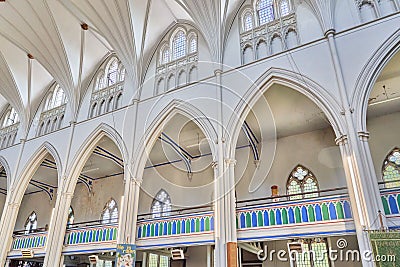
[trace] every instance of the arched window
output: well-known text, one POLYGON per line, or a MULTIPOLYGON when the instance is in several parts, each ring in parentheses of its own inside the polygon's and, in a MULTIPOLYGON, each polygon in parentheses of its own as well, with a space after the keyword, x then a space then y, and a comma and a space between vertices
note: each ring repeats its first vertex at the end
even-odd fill
POLYGON ((161 58, 162 57, 161 63, 164 64, 168 63, 169 61, 170 55, 169 50, 166 46, 162 52, 161 58))
POLYGON ((102 74, 98 76, 96 85, 95 89, 97 90, 101 89, 105 87, 104 82, 104 75, 102 74))
POLYGON ((197 40, 195 36, 191 38, 190 43, 190 53, 193 53, 197 51, 197 40))
POLYGON ((167 192, 163 190, 160 190, 156 197, 154 198, 151 209, 153 219, 154 218, 158 218, 162 216, 169 216, 171 209, 171 201, 169 196, 167 192))
POLYGON ((382 174, 386 189, 387 188, 392 188, 399 187, 400 185, 400 149, 396 147, 388 154, 384 161, 382 168, 382 174))
POLYGON ((117 59, 113 59, 110 64, 107 73, 107 86, 110 86, 116 84, 118 80, 117 81, 118 71, 118 61, 117 59))
POLYGON ((259 0, 257 4, 257 11, 259 23, 259 25, 262 25, 274 20, 274 11, 273 0, 259 0))
POLYGON ((245 14, 243 21, 244 31, 248 31, 252 29, 253 29, 253 21, 252 14, 249 12, 245 14))
POLYGON ((28 234, 34 232, 37 228, 37 216, 35 212, 33 211, 29 216, 26 221, 25 224, 25 234, 28 234))
POLYGON ((318 191, 319 189, 317 180, 312 172, 308 169, 301 165, 297 165, 299 166, 295 167, 289 176, 287 183, 287 194, 296 196, 290 196, 290 200, 318 197, 319 195, 318 191), (302 193, 310 193, 306 194, 301 195, 302 193), (301 194, 297 196, 296 194, 301 194))
POLYGON ((178 59, 186 55, 186 37, 185 33, 181 30, 179 31, 178 31, 173 40, 173 55, 174 59, 178 59))
POLYGON ((118 209, 117 204, 115 200, 111 198, 106 204, 103 210, 101 217, 101 223, 104 224, 117 223, 118 221, 118 209))
POLYGON ((119 81, 121 82, 125 80, 126 69, 123 67, 121 67, 119 74, 119 81))
POLYGON ((3 123, 3 127, 7 127, 12 125, 18 122, 19 120, 18 114, 17 113, 14 108, 11 108, 7 113, 5 117, 4 118, 3 123))
POLYGON ((60 106, 64 104, 66 100, 65 93, 63 89, 58 85, 57 84, 53 92, 49 95, 47 99, 46 106, 45 110, 49 110, 60 106))
POLYGON ((74 211, 71 205, 69 208, 68 214, 68 218, 67 225, 69 226, 74 223, 74 211))
POLYGON ((288 15, 290 11, 289 3, 288 0, 281 0, 280 7, 280 14, 282 17, 288 15))

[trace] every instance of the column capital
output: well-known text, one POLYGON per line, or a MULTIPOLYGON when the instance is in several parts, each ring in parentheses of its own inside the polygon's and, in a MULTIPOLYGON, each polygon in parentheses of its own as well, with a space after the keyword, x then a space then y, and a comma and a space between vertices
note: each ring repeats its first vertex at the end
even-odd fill
POLYGON ((227 158, 226 157, 225 162, 227 165, 236 165, 237 161, 238 160, 227 158))
POLYGON ((335 139, 336 146, 337 145, 339 146, 344 145, 348 143, 348 137, 347 135, 343 135, 335 139))
POLYGON ((20 207, 20 203, 14 202, 9 202, 8 205, 9 207, 14 208, 19 208, 20 207))
POLYGON ((130 180, 130 181, 139 186, 141 186, 141 185, 143 181, 143 179, 140 179, 132 177, 130 180))
POLYGON ((213 161, 211 164, 211 167, 214 169, 218 168, 218 162, 217 161, 213 161))
POLYGON ((335 29, 331 28, 331 29, 326 30, 324 34, 325 38, 326 37, 334 36, 336 33, 335 29))
POLYGON ((358 132, 358 135, 361 141, 367 142, 370 136, 370 133, 365 131, 362 131, 358 132))
POLYGON ((221 75, 223 73, 222 69, 216 69, 215 71, 214 69, 214 73, 217 77, 217 75, 221 75))

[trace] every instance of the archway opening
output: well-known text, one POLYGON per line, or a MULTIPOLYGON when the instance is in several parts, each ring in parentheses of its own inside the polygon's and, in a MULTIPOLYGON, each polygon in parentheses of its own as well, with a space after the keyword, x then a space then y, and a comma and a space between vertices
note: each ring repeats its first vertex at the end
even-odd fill
POLYGON ((11 266, 26 266, 22 264, 28 264, 28 266, 42 266, 45 254, 47 235, 52 218, 57 196, 57 192, 59 187, 58 180, 58 167, 53 156, 48 153, 37 168, 32 177, 29 177, 29 182, 24 193, 14 228, 12 246, 8 256, 11 260, 11 266), (23 251, 31 254, 31 259, 27 260, 20 257, 23 251))
POLYGON ((80 173, 68 211, 69 214, 64 244, 64 264, 75 267, 90 263, 89 257, 94 257, 97 261, 97 266, 115 266, 115 251, 117 240, 119 219, 121 215, 124 191, 124 166, 122 154, 116 144, 109 137, 104 136, 95 144, 92 152, 86 161, 80 173), (86 250, 82 250, 82 246, 90 248, 90 255, 86 250), (72 210, 74 215, 70 216, 72 210))
POLYGON ((146 155, 147 159, 143 175, 143 180, 139 200, 139 209, 137 239, 137 243, 139 247, 153 238, 157 238, 158 242, 152 242, 151 245, 139 251, 138 256, 138 261, 147 262, 151 267, 162 266, 183 266, 193 263, 207 266, 207 251, 212 251, 205 245, 210 242, 205 240, 212 235, 214 227, 212 205, 212 195, 214 176, 212 165, 213 158, 208 140, 202 130, 194 120, 178 113, 159 127, 159 134, 146 155), (181 260, 172 260, 172 251, 181 251, 185 258, 181 260), (194 237, 198 242, 194 243, 190 242, 194 237))
MULTIPOLYGON (((289 250, 295 245, 305 251, 313 249, 318 257, 331 248, 330 244, 345 232, 351 246, 357 248, 357 240, 346 224, 352 218, 345 174, 340 151, 335 142, 335 133, 325 113, 310 99, 292 88, 279 84, 272 84, 250 110, 245 119, 237 142, 235 155, 237 162, 235 168, 237 207, 237 217, 239 258, 243 265, 262 266, 263 262, 257 259, 257 252, 264 247, 289 250), (321 223, 329 224, 330 234, 326 235, 327 228, 320 227, 321 223), (257 234, 253 234, 248 229, 256 230, 257 234)), ((292 266, 331 266, 328 257, 319 263, 313 259, 292 258, 292 266)), ((278 259, 267 259, 267 264, 280 264, 278 259)))
POLYGON ((398 149, 400 146, 400 142, 398 136, 398 132, 400 129, 400 72, 398 67, 400 64, 400 53, 398 51, 382 70, 377 79, 369 96, 367 112, 367 129, 370 135, 369 144, 372 158, 375 169, 375 173, 380 187, 384 210, 384 214, 389 218, 387 220, 389 227, 397 227, 399 221, 394 220, 389 217, 396 217, 399 213, 398 203, 397 195, 392 192, 400 187, 400 153, 398 149))

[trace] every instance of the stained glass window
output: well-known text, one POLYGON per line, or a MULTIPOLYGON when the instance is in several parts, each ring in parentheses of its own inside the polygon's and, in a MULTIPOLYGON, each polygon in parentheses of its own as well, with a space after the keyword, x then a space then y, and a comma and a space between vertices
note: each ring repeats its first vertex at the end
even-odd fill
POLYGON ((317 180, 312 172, 305 167, 300 165, 296 166, 289 176, 287 184, 287 194, 290 195, 305 193, 309 193, 310 194, 297 195, 293 196, 289 196, 290 200, 318 197, 320 193, 316 192, 320 189, 319 188, 317 180))
POLYGON ((327 243, 325 239, 317 238, 312 240, 308 239, 300 241, 302 248, 302 252, 294 253, 293 262, 293 266, 300 267, 330 267, 329 260, 327 250, 327 243))
POLYGON ((274 20, 274 13, 273 0, 259 0, 259 1, 257 4, 257 10, 258 14, 259 24, 262 25, 274 20))
POLYGON ((280 12, 281 16, 285 16, 289 14, 289 4, 288 0, 282 0, 280 4, 280 12))
POLYGON ((66 99, 65 98, 65 93, 63 89, 58 85, 57 85, 52 93, 48 96, 45 109, 48 110, 58 107, 64 104, 66 99))
POLYGON ((37 229, 37 216, 35 212, 32 212, 28 218, 27 219, 25 223, 25 234, 27 234, 31 233, 35 230, 37 229))
POLYGON ((74 223, 74 212, 72 207, 70 206, 68 214, 68 220, 67 224, 68 226, 74 223))
POLYGON ((174 59, 177 59, 182 57, 185 56, 186 52, 186 37, 185 33, 181 30, 175 35, 173 43, 173 53, 174 59))
POLYGON ((116 201, 114 199, 110 199, 106 204, 103 210, 102 217, 101 215, 101 220, 102 224, 118 223, 118 209, 116 201))
POLYGON ((247 13, 244 17, 244 25, 245 31, 251 30, 253 27, 253 22, 252 15, 251 13, 247 13))
POLYGON ((118 68, 118 61, 115 59, 114 59, 109 66, 107 74, 107 85, 110 86, 115 84, 116 82, 117 84, 118 68))
POLYGON ((169 195, 163 190, 162 190, 157 194, 156 198, 154 198, 151 210, 152 212, 152 217, 154 218, 158 218, 162 216, 169 216, 171 209, 171 201, 169 195))
POLYGON ((11 108, 7 113, 4 119, 3 123, 3 127, 6 127, 14 124, 18 122, 19 120, 18 114, 17 113, 14 108, 11 108))
POLYGON ((400 149, 398 148, 394 148, 389 154, 386 158, 383 164, 382 171, 383 179, 385 182, 385 187, 387 188, 391 188, 400 187, 400 149))
POLYGON ((149 256, 149 267, 168 267, 169 265, 169 258, 166 256, 160 255, 160 256, 156 254, 150 253, 149 256))

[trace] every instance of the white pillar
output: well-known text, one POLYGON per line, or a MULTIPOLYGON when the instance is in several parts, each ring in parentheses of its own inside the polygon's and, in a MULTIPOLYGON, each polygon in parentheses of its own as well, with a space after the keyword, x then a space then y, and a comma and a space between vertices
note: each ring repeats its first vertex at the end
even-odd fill
POLYGON ((62 266, 62 251, 64 243, 64 237, 65 237, 68 218, 69 209, 73 195, 72 193, 62 193, 58 195, 56 204, 48 232, 48 235, 46 245, 46 254, 43 265, 45 267, 62 266))
MULTIPOLYGON (((350 201, 358 242, 359 248, 361 255, 366 251, 372 251, 367 232, 365 232, 369 225, 369 218, 368 220, 369 209, 366 203, 365 199, 364 188, 362 178, 359 174, 358 170, 359 166, 356 159, 354 155, 354 151, 352 151, 348 142, 347 136, 343 136, 337 140, 337 144, 339 145, 342 156, 344 171, 345 169, 346 178, 350 201)), ((364 267, 369 266, 373 267, 374 266, 373 262, 367 261, 362 257, 362 263, 364 267)))
POLYGON ((13 239, 12 235, 17 218, 20 205, 19 203, 15 203, 11 202, 12 203, 8 203, 6 208, 3 212, 3 218, 7 218, 7 223, 4 223, 4 226, 0 234, 0 240, 2 240, 2 246, 0 246, 0 266, 4 266, 5 265, 7 256, 10 250, 12 245, 13 239))

